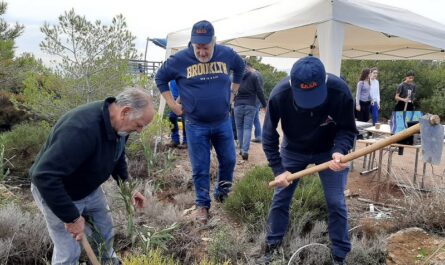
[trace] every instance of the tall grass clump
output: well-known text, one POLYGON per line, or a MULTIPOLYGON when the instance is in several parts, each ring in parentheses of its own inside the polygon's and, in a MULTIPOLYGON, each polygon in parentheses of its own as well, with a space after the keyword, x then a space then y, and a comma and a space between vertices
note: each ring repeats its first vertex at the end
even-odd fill
MULTIPOLYGON (((444 201, 445 195, 445 190, 442 188, 436 188, 427 193, 414 188, 405 191, 405 196, 402 205, 402 210, 398 211, 395 215, 397 227, 398 229, 402 229, 412 227, 418 227, 430 232, 445 236, 445 205, 444 201)), ((438 183, 435 187, 440 187, 438 183)))
POLYGON ((171 169, 176 156, 175 152, 171 149, 166 148, 162 143, 163 136, 170 134, 171 123, 166 119, 162 119, 159 115, 156 115, 153 120, 140 134, 138 139, 132 139, 127 148, 127 154, 131 160, 137 160, 143 157, 145 160, 144 162, 146 167, 147 177, 151 178, 154 177, 161 178, 171 169))
POLYGON ((0 258, 1 264, 45 264, 46 260, 50 259, 51 240, 47 231, 45 221, 42 215, 38 214, 33 214, 23 210, 15 204, 8 204, 0 208, 0 258))
MULTIPOLYGON (((249 228, 257 231, 263 229, 271 203, 273 190, 268 187, 268 183, 274 179, 273 173, 269 167, 265 166, 255 167, 246 173, 244 177, 234 185, 233 190, 224 205, 224 209, 232 216, 246 224, 249 228)), ((299 180, 299 186, 294 195, 292 205, 290 211, 291 221, 300 219, 309 214, 310 218, 307 218, 308 222, 313 222, 317 220, 324 220, 327 215, 327 211, 322 188, 321 183, 318 176, 307 176, 299 180)))

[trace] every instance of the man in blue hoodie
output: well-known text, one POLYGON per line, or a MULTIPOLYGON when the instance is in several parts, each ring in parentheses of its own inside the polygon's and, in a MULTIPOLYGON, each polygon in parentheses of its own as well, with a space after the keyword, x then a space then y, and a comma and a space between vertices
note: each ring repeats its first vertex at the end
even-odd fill
POLYGON ((179 115, 184 113, 186 121, 186 130, 188 145, 188 151, 192 167, 196 198, 197 214, 198 222, 207 223, 211 201, 209 194, 210 190, 210 151, 212 145, 215 149, 219 163, 219 170, 213 197, 221 202, 226 198, 231 187, 236 158, 234 140, 231 123, 229 116, 231 101, 238 90, 244 70, 244 63, 241 57, 231 48, 216 44, 216 39, 214 35, 214 29, 211 23, 207 21, 198 21, 192 28, 190 43, 187 48, 173 55, 165 61, 156 74, 156 84, 172 111, 179 115), (180 88, 179 92, 181 103, 175 102, 170 93, 168 83, 174 79, 180 88), (233 70, 233 82, 229 77, 233 70))
POLYGON ((319 173, 323 187, 328 211, 328 229, 335 264, 343 264, 345 258, 351 247, 348 235, 347 210, 343 193, 347 182, 348 164, 340 162, 341 157, 345 155, 352 147, 357 131, 355 124, 353 110, 353 99, 346 83, 338 77, 331 74, 326 74, 324 66, 318 58, 312 57, 306 57, 297 61, 292 67, 290 75, 280 82, 271 93, 263 127, 263 148, 278 185, 275 190, 269 214, 264 263, 268 263, 274 252, 281 244, 289 223, 289 210, 291 201, 299 180, 291 182, 286 179, 290 174, 304 169, 310 164, 320 164, 330 160, 329 169, 319 173), (283 133, 281 148, 279 148, 279 135, 277 131, 277 127, 280 120, 283 133))

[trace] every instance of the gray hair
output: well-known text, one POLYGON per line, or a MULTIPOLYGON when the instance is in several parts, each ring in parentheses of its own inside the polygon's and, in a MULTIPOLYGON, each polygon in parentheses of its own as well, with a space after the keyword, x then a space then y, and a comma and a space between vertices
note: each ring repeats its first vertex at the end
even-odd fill
POLYGON ((141 88, 135 87, 128 87, 123 91, 116 96, 116 104, 122 107, 130 107, 132 110, 131 119, 135 119, 141 117, 144 109, 153 104, 152 99, 149 93, 145 90, 141 88))

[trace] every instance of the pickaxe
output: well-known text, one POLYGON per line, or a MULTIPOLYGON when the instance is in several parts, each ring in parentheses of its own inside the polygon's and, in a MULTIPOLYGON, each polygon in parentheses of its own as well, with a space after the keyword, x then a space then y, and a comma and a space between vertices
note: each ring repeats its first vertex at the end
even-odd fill
MULTIPOLYGON (((373 152, 400 141, 417 133, 422 132, 421 135, 423 158, 425 162, 436 164, 440 163, 442 151, 444 134, 444 128, 440 124, 440 118, 436 115, 426 115, 421 118, 419 123, 389 137, 378 141, 373 144, 361 149, 355 151, 343 156, 340 162, 345 163, 373 152)), ((292 181, 300 178, 304 176, 319 172, 329 168, 329 161, 324 163, 323 163, 289 175, 287 178, 288 181, 292 181)), ((276 184, 275 180, 269 183, 269 187, 274 187, 276 184)))

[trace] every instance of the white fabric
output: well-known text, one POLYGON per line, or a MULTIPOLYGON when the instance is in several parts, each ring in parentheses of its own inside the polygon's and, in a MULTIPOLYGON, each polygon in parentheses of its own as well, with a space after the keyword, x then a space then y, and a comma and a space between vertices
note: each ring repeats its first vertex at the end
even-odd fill
POLYGON ((379 81, 376 79, 371 79, 370 82, 370 93, 372 100, 378 104, 380 107, 380 96, 379 85, 379 81))
MULTIPOLYGON (((365 0, 284 0, 231 17, 213 21, 218 42, 233 47, 240 55, 290 57, 298 58, 311 54, 321 57, 323 62, 337 74, 340 63, 340 58, 336 58, 338 53, 342 54, 341 59, 375 59, 379 60, 410 59, 445 59, 445 26, 439 23, 406 10, 365 0), (326 52, 330 53, 337 49, 332 58, 326 57, 320 47, 326 52), (317 25, 332 21, 324 30, 317 25), (344 37, 334 35, 343 31, 344 37)), ((167 34, 167 47, 172 49, 173 53, 187 46, 192 29, 188 28, 167 34)))

